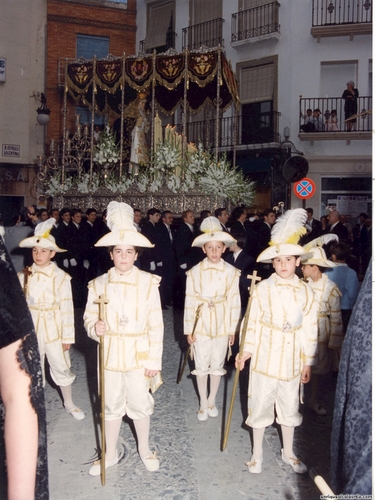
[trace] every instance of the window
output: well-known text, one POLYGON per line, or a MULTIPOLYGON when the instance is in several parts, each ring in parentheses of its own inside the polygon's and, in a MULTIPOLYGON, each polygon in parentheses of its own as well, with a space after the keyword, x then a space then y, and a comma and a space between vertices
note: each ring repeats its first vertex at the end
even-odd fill
POLYGON ((275 141, 276 125, 274 118, 275 114, 276 76, 276 61, 273 57, 268 59, 250 62, 240 65, 238 73, 240 77, 240 98, 242 106, 240 130, 242 135, 241 140, 242 144, 269 142, 275 141))
POLYGON ((207 22, 217 18, 222 18, 222 1, 218 0, 191 0, 190 5, 190 13, 191 25, 193 25, 207 22))
POLYGON ((166 50, 171 47, 174 47, 173 24, 173 1, 151 4, 149 4, 147 12, 147 28, 146 37, 144 45, 145 52, 155 49, 159 52, 166 50))
POLYGON ((321 182, 321 215, 324 215, 333 209, 337 209, 340 213, 345 215, 355 221, 360 212, 372 213, 372 202, 371 177, 322 177, 321 182))
POLYGON ((88 35, 77 34, 76 42, 77 58, 82 57, 86 59, 92 59, 95 55, 97 59, 104 58, 109 54, 109 37, 104 37, 88 35))

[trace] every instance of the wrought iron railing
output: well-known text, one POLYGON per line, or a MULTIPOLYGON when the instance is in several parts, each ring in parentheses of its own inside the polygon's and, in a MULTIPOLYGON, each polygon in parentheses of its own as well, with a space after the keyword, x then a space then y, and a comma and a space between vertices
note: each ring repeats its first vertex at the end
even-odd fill
MULTIPOLYGON (((175 49, 176 47, 176 41, 177 33, 170 31, 168 31, 166 35, 166 43, 164 46, 155 48, 157 52, 163 52, 171 48, 175 49)), ((139 52, 142 53, 152 53, 154 48, 145 50, 145 40, 141 40, 139 43, 139 52)))
POLYGON ((232 28, 231 41, 234 42, 240 41, 273 33, 280 33, 279 14, 279 10, 280 4, 275 1, 264 5, 232 14, 232 28))
POLYGON ((372 2, 368 0, 313 0, 312 13, 312 26, 338 25, 372 23, 372 2))
MULTIPOLYGON (((280 112, 273 112, 262 115, 261 124, 258 128, 252 128, 250 132, 245 125, 249 123, 249 116, 238 115, 237 119, 233 116, 220 119, 218 142, 218 147, 223 149, 227 148, 231 148, 236 144, 238 146, 252 144, 260 144, 276 142, 280 142, 279 125, 279 120, 280 112)), ((192 142, 196 144, 201 143, 208 149, 215 147, 216 123, 214 118, 209 120, 205 120, 187 123, 186 132, 188 142, 192 142)), ((182 133, 182 128, 179 124, 176 128, 178 132, 182 133)))
POLYGON ((213 20, 183 28, 183 51, 186 47, 190 50, 196 50, 203 46, 210 48, 224 45, 223 32, 223 27, 224 19, 218 18, 213 20))
POLYGON ((300 114, 299 123, 301 132, 336 132, 357 131, 370 132, 372 129, 372 96, 357 97, 357 111, 351 112, 345 112, 343 97, 317 98, 300 98, 300 114), (320 113, 314 112, 319 109, 320 113))

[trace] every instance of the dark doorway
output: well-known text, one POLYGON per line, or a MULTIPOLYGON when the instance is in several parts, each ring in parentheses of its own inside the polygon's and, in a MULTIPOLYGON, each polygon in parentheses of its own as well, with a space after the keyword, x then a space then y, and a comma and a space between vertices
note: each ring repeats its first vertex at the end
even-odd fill
POLYGON ((24 196, 0 196, 0 218, 4 226, 11 226, 15 224, 15 217, 19 215, 20 210, 24 205, 24 196))

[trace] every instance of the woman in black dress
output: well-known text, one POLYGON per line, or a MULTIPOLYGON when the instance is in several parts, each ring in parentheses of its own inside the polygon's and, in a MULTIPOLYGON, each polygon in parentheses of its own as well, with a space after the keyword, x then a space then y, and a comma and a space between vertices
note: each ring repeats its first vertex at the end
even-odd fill
POLYGON ((0 498, 32 500, 49 500, 46 431, 46 420, 40 360, 37 339, 30 313, 15 270, 11 262, 2 237, 4 233, 0 228, 0 392, 0 498))
POLYGON ((344 107, 345 119, 347 126, 347 131, 351 131, 353 126, 356 121, 356 117, 349 120, 350 117, 357 114, 357 100, 359 96, 358 90, 356 89, 353 81, 347 81, 347 89, 343 92, 342 97, 345 101, 344 107))

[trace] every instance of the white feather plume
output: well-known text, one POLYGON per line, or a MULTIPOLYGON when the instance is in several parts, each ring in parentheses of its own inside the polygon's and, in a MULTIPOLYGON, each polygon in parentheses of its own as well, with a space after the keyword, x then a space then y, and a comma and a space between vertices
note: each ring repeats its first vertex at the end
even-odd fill
POLYGON ((297 245, 300 239, 306 232, 306 230, 304 226, 307 218, 307 212, 302 208, 287 211, 284 215, 280 216, 277 220, 271 231, 271 240, 270 245, 283 244, 293 244, 297 245))
POLYGON ((132 208, 127 204, 122 202, 112 201, 108 204, 107 211, 107 225, 111 231, 134 230, 135 228, 133 223, 134 219, 134 212, 132 208))
POLYGON ((307 251, 311 249, 311 248, 318 247, 322 247, 333 241, 338 241, 339 239, 337 235, 333 234, 325 234, 309 242, 305 245, 302 247, 307 251))
POLYGON ((38 236, 44 238, 48 238, 53 227, 56 222, 55 218, 52 217, 47 220, 38 224, 35 228, 34 232, 35 236, 38 236))

